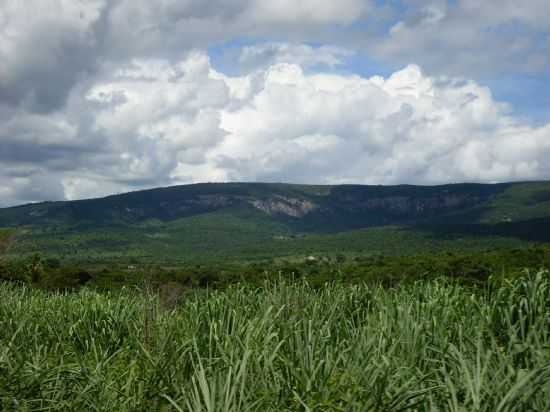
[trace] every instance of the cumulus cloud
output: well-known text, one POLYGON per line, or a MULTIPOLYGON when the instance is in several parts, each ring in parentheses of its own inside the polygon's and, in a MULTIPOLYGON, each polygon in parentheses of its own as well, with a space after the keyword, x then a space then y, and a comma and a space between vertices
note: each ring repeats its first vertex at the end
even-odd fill
POLYGON ((242 109, 223 112, 222 126, 230 133, 212 155, 220 157, 231 179, 253 178, 260 180, 375 183, 439 183, 451 181, 497 181, 547 177, 544 158, 548 155, 550 127, 533 128, 508 115, 507 106, 493 100, 490 90, 471 81, 443 77, 435 78, 424 75, 418 66, 410 65, 386 78, 320 74, 306 75, 297 65, 279 64, 265 70, 262 85, 242 109))
POLYGON ((239 58, 239 64, 245 70, 264 68, 271 65, 279 63, 292 63, 307 68, 318 66, 324 66, 333 67, 343 65, 353 52, 344 48, 332 46, 326 46, 315 47, 305 44, 273 43, 246 46, 242 48, 239 58))
POLYGON ((304 23, 349 23, 358 18, 366 9, 369 2, 358 0, 341 0, 337 2, 326 1, 322 2, 315 0, 303 0, 299 2, 291 0, 265 1, 259 0, 255 0, 251 2, 251 6, 245 14, 255 20, 287 24, 297 21, 304 23))
POLYGON ((192 165, 204 162, 205 151, 223 139, 225 133, 220 127, 221 110, 229 103, 229 92, 226 83, 210 76, 211 68, 206 54, 194 52, 182 61, 172 64, 162 61, 138 60, 119 70, 108 80, 93 85, 86 94, 86 100, 95 104, 97 108, 93 126, 93 132, 109 137, 110 150, 118 155, 118 160, 108 167, 108 175, 121 182, 149 184, 172 181, 172 172, 179 165, 192 165))
POLYGON ((550 53, 550 3, 544 0, 521 2, 510 0, 463 0, 455 2, 444 0, 413 0, 402 10, 395 10, 385 22, 379 32, 365 40, 366 47, 381 58, 403 63, 414 61, 420 63, 432 72, 459 75, 467 74, 474 76, 497 72, 515 72, 532 73, 541 72, 550 68, 550 61, 547 57, 550 53))
POLYGON ((86 107, 87 118, 68 115, 76 110, 54 116, 22 114, 10 116, 0 137, 3 145, 3 162, 14 167, 26 164, 35 171, 20 177, 15 172, 2 175, 15 189, 3 194, 8 199, 23 200, 56 197, 75 198, 138 187, 201 181, 249 180, 324 183, 440 183, 452 181, 496 181, 550 177, 546 159, 550 153, 550 125, 534 128, 511 116, 506 105, 496 102, 489 89, 469 80, 426 76, 417 65, 410 65, 386 78, 324 73, 306 74, 298 64, 278 63, 241 77, 230 77, 215 71, 205 53, 195 51, 176 64, 163 60, 135 60, 117 70, 109 77, 90 85, 80 99, 70 100, 78 108, 86 107), (43 187, 53 187, 48 197, 43 187))
POLYGON ((208 46, 213 41, 224 41, 236 35, 270 35, 283 32, 304 33, 324 25, 347 24, 358 18, 366 8, 365 0, 348 0, 319 3, 315 1, 215 0, 206 2, 202 0, 164 0, 157 2, 146 0, 31 0, 23 2, 19 0, 5 0, 0 6, 0 104, 21 105, 30 110, 38 112, 50 112, 62 108, 70 91, 77 82, 94 74, 106 65, 135 58, 160 58, 176 61, 191 49, 208 46))
POLYGON ((95 65, 94 52, 97 40, 94 25, 98 21, 103 2, 99 0, 89 0, 82 2, 67 0, 59 0, 46 3, 40 0, 33 0, 22 2, 15 0, 6 0, 0 7, 0 103, 22 105, 33 111, 46 112, 57 109, 62 106, 71 88, 84 72, 93 70, 95 65))
POLYGON ((4 0, 0 10, 0 205, 47 199, 73 199, 154 186, 203 181, 251 180, 320 183, 442 183, 456 181, 495 181, 550 178, 550 125, 542 121, 536 126, 514 115, 510 105, 498 101, 474 76, 493 71, 541 73, 548 69, 550 8, 545 0, 520 3, 510 0, 481 2, 432 0, 383 3, 363 0, 316 1, 216 0, 164 0, 157 2, 142 0, 4 0), (349 62, 366 52, 400 69, 386 76, 361 76, 349 62), (234 70, 214 69, 207 51, 212 46, 238 49, 234 70))
POLYGON ((0 6, 0 104, 17 105, 32 111, 44 113, 62 109, 70 92, 76 84, 89 79, 119 63, 123 65, 132 59, 164 59, 174 62, 179 60, 191 49, 207 47, 241 37, 268 39, 265 44, 253 44, 243 50, 240 63, 246 67, 255 68, 268 63, 289 62, 304 66, 321 65, 335 66, 345 60, 348 50, 356 48, 399 66, 415 61, 433 73, 475 76, 492 70, 540 73, 549 68, 550 42, 550 3, 544 0, 535 0, 521 4, 512 0, 471 1, 417 0, 404 3, 381 3, 364 0, 314 1, 264 0, 166 0, 154 2, 146 0, 31 0, 27 1, 5 0, 0 6), (302 44, 307 42, 324 43, 315 48, 302 44))
POLYGON ((95 75, 107 66, 118 63, 125 64, 133 58, 180 60, 190 49, 201 48, 243 37, 290 41, 293 46, 267 40, 268 45, 253 45, 242 53, 242 63, 291 61, 303 65, 321 64, 336 65, 346 56, 341 47, 360 49, 400 66, 416 61, 432 73, 475 76, 496 69, 503 71, 542 72, 549 68, 550 42, 550 2, 539 0, 520 3, 514 0, 462 1, 432 0, 382 3, 365 0, 316 1, 264 0, 165 0, 152 2, 148 0, 27 0, 4 0, 0 6, 0 104, 21 105, 36 112, 50 112, 62 108, 70 91, 77 83, 95 75), (305 42, 330 43, 338 46, 331 48, 325 45, 312 49, 300 44, 305 42))

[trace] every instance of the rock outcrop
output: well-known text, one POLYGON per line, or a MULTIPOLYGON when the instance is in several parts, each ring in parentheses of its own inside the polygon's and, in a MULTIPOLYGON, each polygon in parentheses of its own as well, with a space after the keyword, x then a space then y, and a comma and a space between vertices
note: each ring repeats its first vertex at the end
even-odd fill
POLYGON ((318 208, 318 206, 308 200, 279 196, 275 196, 267 199, 253 199, 248 202, 256 208, 270 215, 274 215, 279 214, 299 218, 304 216, 318 208))

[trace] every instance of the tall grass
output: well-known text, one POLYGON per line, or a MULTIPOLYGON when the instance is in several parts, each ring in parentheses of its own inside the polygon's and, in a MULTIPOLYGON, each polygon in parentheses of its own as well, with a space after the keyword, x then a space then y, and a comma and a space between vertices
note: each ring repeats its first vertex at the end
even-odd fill
POLYGON ((156 295, 133 290, 105 294, 83 289, 80 293, 58 294, 0 283, 0 403, 2 410, 25 411, 345 411, 550 411, 550 277, 544 271, 505 282, 494 282, 484 290, 474 290, 443 280, 402 285, 397 288, 328 284, 323 288, 312 288, 305 283, 276 282, 261 288, 239 286, 223 291, 192 291, 176 306, 165 308, 156 295))

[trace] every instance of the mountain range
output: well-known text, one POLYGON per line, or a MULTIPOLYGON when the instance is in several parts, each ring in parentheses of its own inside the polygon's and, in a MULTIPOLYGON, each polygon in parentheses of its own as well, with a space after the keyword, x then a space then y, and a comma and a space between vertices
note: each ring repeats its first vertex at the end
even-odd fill
POLYGON ((514 245, 550 241, 550 182, 521 182, 494 184, 454 184, 434 186, 300 185, 273 183, 205 183, 144 190, 94 199, 37 203, 0 209, 0 227, 15 229, 19 241, 16 250, 19 254, 40 252, 82 259, 126 258, 157 260, 285 256, 306 253, 406 253, 423 249, 441 249, 459 247, 483 247, 491 245, 514 245))

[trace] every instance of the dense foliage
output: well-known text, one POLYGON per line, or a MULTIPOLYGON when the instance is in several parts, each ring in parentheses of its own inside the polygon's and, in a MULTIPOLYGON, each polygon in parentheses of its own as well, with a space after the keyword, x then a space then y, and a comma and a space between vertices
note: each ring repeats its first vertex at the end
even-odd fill
POLYGON ((404 283, 392 288, 332 283, 313 288, 303 281, 267 283, 260 287, 233 286, 221 291, 198 289, 179 290, 171 285, 159 291, 128 289, 103 294, 86 288, 76 293, 54 293, 0 281, 0 399, 2 410, 82 411, 87 410, 116 411, 362 411, 435 410, 456 411, 550 411, 550 278, 547 271, 516 276, 511 280, 489 280, 485 287, 474 289, 446 279, 404 283))
POLYGON ((18 244, 11 252, 17 255, 39 253, 64 260, 97 262, 109 260, 113 262, 130 259, 158 263, 159 257, 174 264, 253 259, 314 254, 346 253, 355 254, 414 254, 445 250, 470 250, 493 247, 520 247, 532 242, 550 242, 550 181, 491 185, 465 184, 434 186, 316 186, 254 183, 202 184, 181 186, 122 194, 105 198, 66 202, 50 202, 0 209, 0 227, 17 228, 18 244))
POLYGON ((550 267, 550 247, 535 247, 491 249, 477 251, 465 251, 404 255, 355 254, 335 253, 324 255, 309 255, 238 262, 214 261, 199 264, 191 262, 174 264, 170 261, 154 264, 130 260, 114 262, 79 262, 35 255, 29 257, 0 261, 0 279, 23 282, 46 289, 77 289, 85 285, 101 290, 112 290, 131 285, 138 286, 146 281, 153 286, 174 282, 183 287, 195 287, 224 288, 232 284, 243 282, 258 286, 275 275, 279 278, 287 280, 305 279, 313 286, 322 285, 328 281, 340 281, 346 283, 378 283, 388 286, 418 280, 430 280, 443 275, 467 285, 484 285, 491 275, 506 278, 525 268, 535 271, 550 267))

